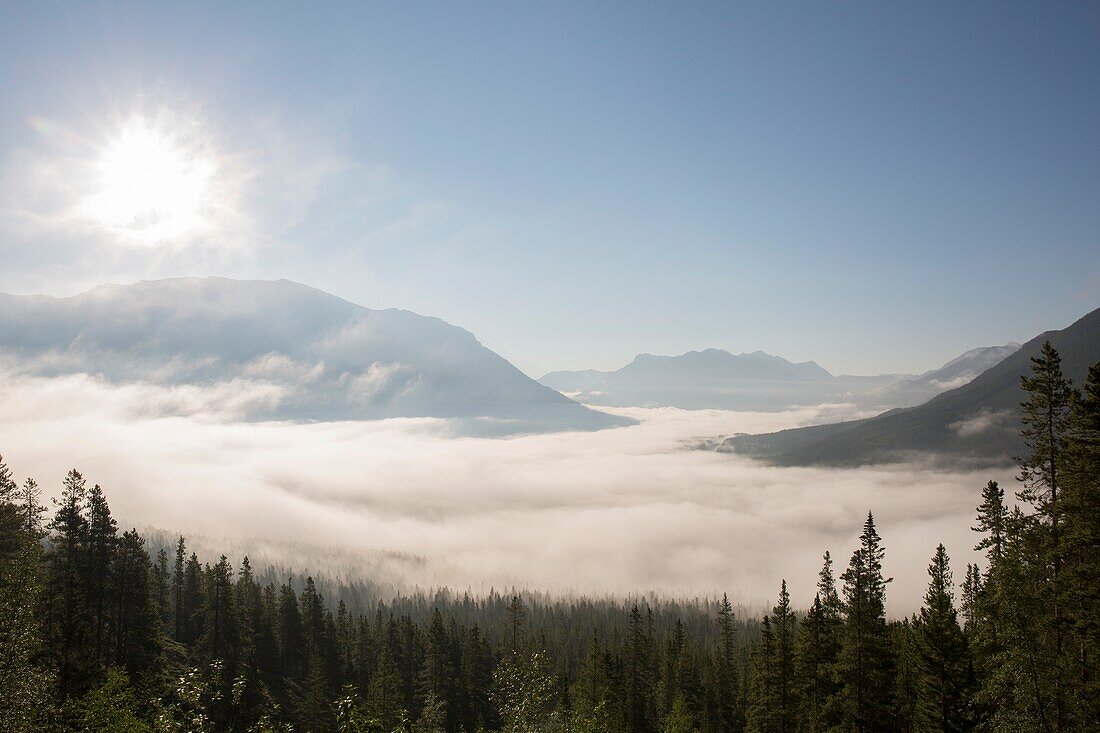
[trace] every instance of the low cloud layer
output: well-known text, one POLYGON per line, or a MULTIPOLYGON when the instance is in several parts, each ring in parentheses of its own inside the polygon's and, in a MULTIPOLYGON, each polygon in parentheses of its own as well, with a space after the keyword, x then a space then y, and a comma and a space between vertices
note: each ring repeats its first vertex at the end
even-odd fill
POLYGON ((1006 410, 995 411, 987 409, 983 409, 972 416, 949 424, 948 427, 961 437, 966 438, 985 433, 994 428, 999 428, 1011 423, 1014 417, 1010 411, 1006 410))
MULTIPOLYGON (((931 464, 840 470, 771 467, 697 447, 722 434, 773 430, 847 416, 843 405, 766 414, 638 408, 614 411, 639 420, 637 425, 588 433, 560 433, 499 439, 456 437, 448 420, 421 419, 312 423, 242 423, 233 419, 249 401, 272 398, 245 382, 208 388, 114 387, 88 377, 39 378, 0 377, 0 451, 19 476, 31 475, 53 493, 71 466, 106 488, 115 513, 130 523, 232 538, 232 547, 274 543, 293 543, 338 550, 344 558, 371 557, 371 570, 386 553, 425 559, 398 569, 408 586, 446 585, 478 591, 517 585, 563 592, 624 594, 649 590, 690 595, 726 592, 750 605, 774 598, 780 577, 787 578, 797 605, 809 604, 821 553, 831 549, 840 570, 853 548, 868 508, 874 511, 887 548, 886 573, 896 578, 889 588, 890 611, 904 614, 919 606, 927 563, 937 542, 946 543, 959 580, 975 539, 969 528, 981 485, 991 477, 1009 483, 1010 476, 939 471, 931 464)), ((301 566, 300 547, 285 559, 301 566)))

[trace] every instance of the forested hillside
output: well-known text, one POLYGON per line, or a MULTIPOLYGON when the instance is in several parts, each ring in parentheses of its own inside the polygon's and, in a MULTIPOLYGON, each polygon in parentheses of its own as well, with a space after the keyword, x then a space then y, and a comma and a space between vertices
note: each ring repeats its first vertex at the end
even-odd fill
POLYGON ((311 576, 261 583, 248 559, 198 558, 181 537, 173 550, 150 550, 141 534, 118 527, 104 490, 73 469, 50 510, 32 478, 19 482, 0 461, 0 731, 365 731, 470 732, 483 730, 642 733, 833 731, 1094 731, 1100 728, 1100 561, 1100 363, 1078 389, 1063 378, 1058 353, 1047 343, 1024 381, 1023 442, 1017 502, 995 483, 975 488, 975 543, 986 561, 953 571, 945 547, 931 547, 924 604, 911 618, 887 619, 884 605, 890 581, 881 571, 887 545, 868 512, 858 549, 838 568, 826 551, 816 594, 809 609, 793 608, 786 582, 777 578, 778 602, 763 618, 751 618, 722 601, 553 599, 528 593, 472 597, 445 593, 382 600, 350 587, 322 592, 311 576))

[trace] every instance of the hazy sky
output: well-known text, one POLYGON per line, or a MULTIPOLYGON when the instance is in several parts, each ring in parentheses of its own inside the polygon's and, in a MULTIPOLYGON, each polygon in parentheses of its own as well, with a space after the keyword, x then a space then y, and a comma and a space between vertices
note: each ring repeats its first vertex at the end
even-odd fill
POLYGON ((1092 3, 665 4, 425 4, 185 4, 5 3, 0 17, 0 292, 71 294, 96 283, 188 274, 294 278, 371 307, 402 307, 456 322, 533 376, 557 368, 616 368, 638 352, 673 353, 711 346, 815 360, 834 372, 922 371, 974 346, 1018 340, 1067 324, 1100 303, 1100 8, 1092 3), (150 159, 168 166, 168 195, 148 185, 150 159))

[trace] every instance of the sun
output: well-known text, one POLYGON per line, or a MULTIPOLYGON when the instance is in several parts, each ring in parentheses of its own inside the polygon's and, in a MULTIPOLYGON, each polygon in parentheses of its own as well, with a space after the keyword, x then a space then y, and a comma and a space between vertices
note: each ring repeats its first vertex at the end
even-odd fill
POLYGON ((132 241, 150 245, 156 245, 197 235, 206 227, 212 205, 212 190, 217 168, 211 158, 185 143, 182 136, 158 128, 141 116, 128 120, 102 149, 93 164, 91 181, 92 193, 83 202, 84 213, 94 222, 132 241))

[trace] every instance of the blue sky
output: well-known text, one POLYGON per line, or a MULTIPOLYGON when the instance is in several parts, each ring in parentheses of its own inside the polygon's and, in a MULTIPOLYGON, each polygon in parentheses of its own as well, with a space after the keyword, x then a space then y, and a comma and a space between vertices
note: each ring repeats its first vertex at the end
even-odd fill
POLYGON ((461 325, 531 375, 562 368, 615 368, 639 352, 674 353, 711 346, 815 360, 834 372, 922 371, 974 346, 1018 340, 1067 324, 1100 304, 1100 12, 1088 3, 631 4, 234 4, 104 3, 100 6, 5 2, 0 18, 0 291, 70 294, 96 283, 188 274, 294 278, 371 307, 403 307, 461 325), (217 162, 202 225, 170 240, 146 243, 83 216, 85 173, 136 114, 190 153, 217 162))

